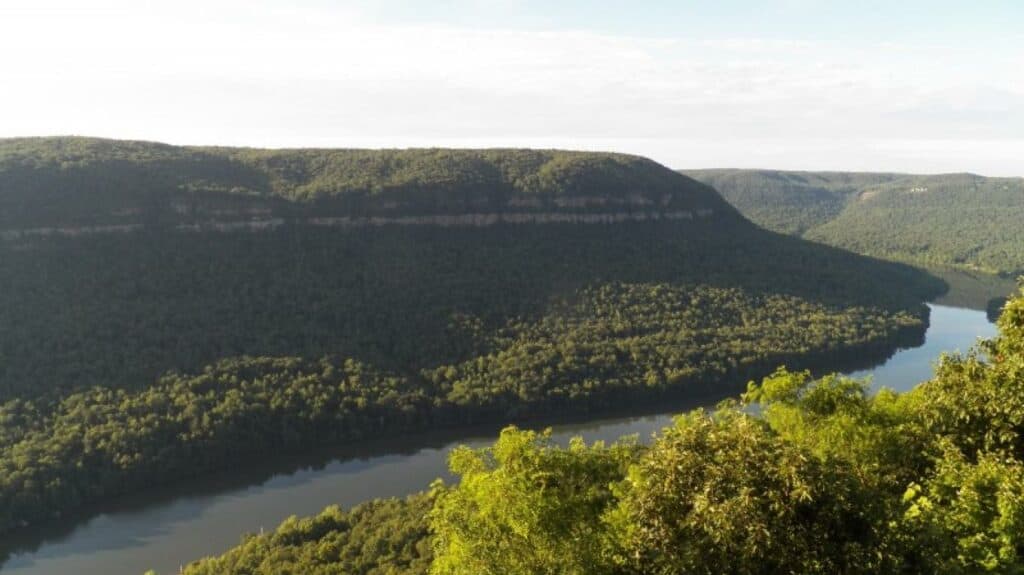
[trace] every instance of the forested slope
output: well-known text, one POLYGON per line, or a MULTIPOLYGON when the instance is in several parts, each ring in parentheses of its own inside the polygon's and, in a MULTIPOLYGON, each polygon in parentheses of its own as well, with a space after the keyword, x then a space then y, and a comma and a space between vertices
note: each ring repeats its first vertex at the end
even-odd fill
POLYGON ((510 212, 522 213, 639 211, 649 207, 662 212, 702 209, 729 210, 713 190, 692 180, 681 178, 648 159, 629 155, 546 150, 463 150, 441 149, 387 150, 306 149, 283 150, 183 147, 155 143, 78 138, 38 138, 30 139, 0 139, 0 232, 48 228, 112 229, 143 224, 152 227, 239 221, 296 221, 333 216, 361 217, 510 212))
POLYGON ((709 169, 705 170, 686 170, 682 172, 713 187, 731 204, 752 221, 767 229, 794 235, 800 235, 835 218, 842 212, 850 198, 864 189, 898 180, 900 174, 839 172, 793 172, 770 170, 709 169))
POLYGON ((806 237, 859 252, 931 265, 948 265, 1013 276, 1024 270, 1024 180, 991 178, 962 174, 960 175, 915 177, 864 192, 839 217, 809 232, 806 237))
POLYGON ((753 221, 769 229, 800 236, 864 254, 929 266, 946 266, 1013 277, 1024 270, 1024 178, 988 178, 971 174, 953 174, 925 176, 877 173, 795 172, 760 170, 704 170, 685 173, 714 187, 731 203, 753 221))
POLYGON ((0 242, 0 518, 0 530, 20 528, 105 498, 238 465, 272 447, 289 451, 432 428, 612 409, 675 397, 724 393, 782 363, 810 369, 875 359, 920 339, 927 319, 923 301, 941 291, 942 283, 916 270, 762 230, 744 219, 710 188, 644 159, 610 154, 520 151, 274 151, 196 148, 76 139, 6 141, 1 145, 0 198, 28 219, 0 242), (223 227, 239 218, 275 225, 223 227))
POLYGON ((553 444, 546 434, 507 428, 491 448, 459 448, 450 455, 450 468, 460 477, 453 485, 433 484, 428 492, 403 500, 373 501, 345 513, 333 507, 310 519, 287 519, 276 532, 251 537, 223 555, 190 563, 185 574, 264 575, 283 572, 501 575, 539 573, 621 574, 680 573, 714 574, 835 573, 1019 573, 1024 564, 1024 290, 1007 305, 999 321, 999 334, 965 355, 940 357, 934 377, 906 394, 870 393, 867 382, 832 376, 813 381, 808 374, 779 370, 758 384, 751 383, 741 402, 725 402, 713 413, 698 410, 681 416, 644 446, 628 437, 613 445, 553 444), (761 406, 755 413, 745 407, 753 402, 761 406))

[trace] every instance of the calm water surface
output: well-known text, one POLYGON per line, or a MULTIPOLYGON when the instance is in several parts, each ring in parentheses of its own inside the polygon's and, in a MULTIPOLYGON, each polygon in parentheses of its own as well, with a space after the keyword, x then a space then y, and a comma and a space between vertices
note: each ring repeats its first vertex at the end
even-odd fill
MULTIPOLYGON (((181 565, 206 555, 217 554, 238 543, 241 533, 273 528, 289 515, 310 515, 335 502, 347 507, 375 497, 400 496, 424 489, 435 478, 448 476, 445 466, 447 453, 458 444, 483 445, 494 439, 494 427, 468 433, 464 430, 457 435, 428 435, 377 444, 362 452, 323 454, 283 463, 277 458, 265 469, 248 469, 230 478, 221 478, 124 501, 85 521, 70 521, 48 533, 31 535, 27 540, 5 542, 16 550, 0 571, 0 575, 139 574, 153 568, 163 575, 177 573, 181 565)), ((933 363, 942 351, 966 351, 980 337, 991 337, 996 331, 983 312, 932 304, 931 323, 923 347, 898 351, 882 366, 852 373, 856 376, 872 375, 874 383, 903 391, 930 377, 933 363)), ((671 422, 671 412, 660 415, 609 419, 553 427, 560 442, 579 434, 589 441, 614 439, 629 433, 645 438, 671 422)))

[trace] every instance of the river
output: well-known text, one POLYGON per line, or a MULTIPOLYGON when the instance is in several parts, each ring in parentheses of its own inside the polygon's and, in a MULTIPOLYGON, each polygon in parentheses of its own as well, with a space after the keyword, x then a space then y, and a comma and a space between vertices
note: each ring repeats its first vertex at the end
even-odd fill
MULTIPOLYGON (((401 496, 424 489, 436 477, 446 477, 446 455, 456 444, 483 445, 494 439, 494 427, 467 432, 420 436, 360 447, 360 451, 321 453, 286 462, 277 457, 264 469, 247 469, 227 478, 217 478, 124 500, 93 512, 88 519, 70 519, 44 533, 38 533, 3 542, 11 554, 0 575, 139 574, 153 568, 163 575, 177 574, 180 566, 205 555, 218 554, 238 543, 242 533, 272 529, 290 515, 310 515, 333 503, 348 507, 375 497, 401 496)), ((923 346, 897 351, 887 362, 873 369, 854 372, 855 376, 873 375, 873 383, 903 391, 930 377, 934 360, 944 351, 966 351, 978 338, 994 335, 995 327, 987 320, 985 312, 932 304, 930 325, 923 346)), ((647 416, 610 418, 585 423, 554 426, 555 436, 560 442, 579 434, 589 441, 614 439, 631 433, 646 438, 671 422, 672 413, 647 416)))

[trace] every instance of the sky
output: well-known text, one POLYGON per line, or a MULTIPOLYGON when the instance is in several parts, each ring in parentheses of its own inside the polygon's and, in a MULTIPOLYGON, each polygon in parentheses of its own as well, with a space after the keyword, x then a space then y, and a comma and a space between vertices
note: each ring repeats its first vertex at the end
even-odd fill
POLYGON ((673 168, 748 167, 922 172, 970 171, 987 175, 1024 176, 1024 3, 1019 0, 758 1, 582 0, 2 0, 0 12, 0 137, 70 134, 175 143, 283 147, 527 147, 609 150, 645 155, 673 168))

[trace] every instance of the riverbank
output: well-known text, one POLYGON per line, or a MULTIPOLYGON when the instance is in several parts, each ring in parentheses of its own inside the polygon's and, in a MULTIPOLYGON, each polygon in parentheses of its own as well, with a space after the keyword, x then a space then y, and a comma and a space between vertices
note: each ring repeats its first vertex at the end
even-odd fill
MULTIPOLYGON (((447 476, 445 457, 451 447, 465 443, 480 445, 490 442, 500 423, 381 441, 345 451, 322 450, 303 458, 274 458, 259 468, 239 468, 231 475, 186 484, 147 496, 125 499, 101 509, 91 519, 65 522, 59 532, 42 533, 9 541, 11 558, 0 572, 27 575, 69 572, 139 573, 151 567, 167 573, 177 570, 178 565, 208 554, 217 553, 236 543, 240 533, 274 527, 287 515, 316 513, 326 505, 336 503, 347 507, 372 498, 404 495, 424 488, 434 478, 447 476)), ((935 306, 923 346, 898 352, 876 370, 876 384, 895 385, 883 371, 890 365, 902 365, 909 354, 923 359, 913 371, 902 368, 892 374, 914 384, 930 376, 930 363, 950 341, 947 337, 936 337, 960 326, 968 330, 977 329, 979 320, 989 327, 989 333, 961 333, 953 346, 964 350, 979 336, 990 335, 992 328, 982 313, 935 306)), ((556 435, 561 442, 576 434, 590 441, 636 433, 645 438, 668 423, 673 414, 698 406, 701 402, 664 404, 627 417, 602 417, 596 420, 574 422, 556 426, 556 435)), ((528 427, 543 427, 558 422, 549 418, 530 421, 528 427)), ((720 397, 705 397, 704 405, 715 403, 720 397)), ((729 391, 740 391, 744 385, 737 385, 729 391)))

